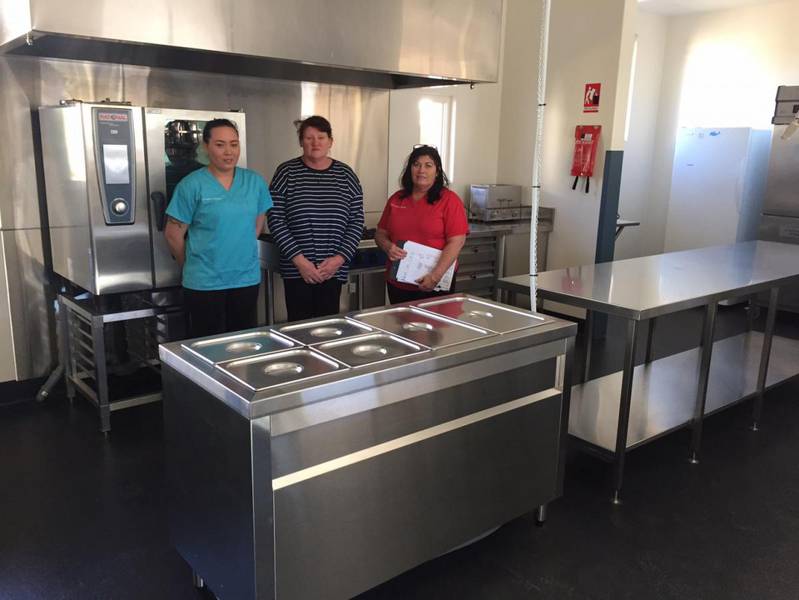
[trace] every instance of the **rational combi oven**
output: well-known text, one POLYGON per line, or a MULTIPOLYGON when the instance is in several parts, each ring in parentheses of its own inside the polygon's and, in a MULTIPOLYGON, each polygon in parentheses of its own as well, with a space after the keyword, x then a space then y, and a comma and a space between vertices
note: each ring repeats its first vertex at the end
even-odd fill
POLYGON ((166 208, 176 185, 183 177, 209 163, 202 141, 202 130, 208 120, 225 117, 235 123, 239 131, 241 153, 238 165, 246 167, 246 133, 244 113, 188 110, 133 106, 124 104, 65 101, 60 106, 40 107, 39 112, 49 227, 54 271, 92 294, 102 294, 170 287, 180 285, 180 270, 170 253, 163 234, 166 208))

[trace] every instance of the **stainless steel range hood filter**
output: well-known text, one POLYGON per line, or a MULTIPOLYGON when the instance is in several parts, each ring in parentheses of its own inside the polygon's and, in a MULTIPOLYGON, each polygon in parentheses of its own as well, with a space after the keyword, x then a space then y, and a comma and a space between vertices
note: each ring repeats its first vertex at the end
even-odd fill
POLYGON ((148 14, 142 15, 140 5, 102 0, 0 0, 0 51, 16 54, 182 69, 273 78, 385 88, 410 87, 469 82, 495 82, 498 76, 502 10, 502 0, 439 0, 433 3, 423 0, 308 0, 302 3, 283 0, 209 0, 199 10, 195 0, 165 0, 148 4, 148 14))

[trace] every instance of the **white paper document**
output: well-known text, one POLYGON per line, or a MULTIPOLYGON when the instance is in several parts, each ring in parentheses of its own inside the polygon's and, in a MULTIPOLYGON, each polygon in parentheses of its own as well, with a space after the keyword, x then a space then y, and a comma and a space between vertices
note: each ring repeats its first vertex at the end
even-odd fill
MULTIPOLYGON (((396 280, 402 282, 416 284, 418 279, 430 273, 438 262, 441 251, 431 247, 410 241, 406 241, 402 248, 407 252, 407 256, 400 261, 396 273, 396 280)), ((455 268, 454 261, 434 289, 438 291, 446 291, 450 289, 455 268)))

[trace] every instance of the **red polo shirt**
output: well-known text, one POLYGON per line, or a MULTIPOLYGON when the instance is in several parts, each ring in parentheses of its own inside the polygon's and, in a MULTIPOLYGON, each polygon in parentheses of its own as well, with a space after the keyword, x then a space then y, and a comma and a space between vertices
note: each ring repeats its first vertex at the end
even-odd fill
MULTIPOLYGON (((443 249, 448 238, 469 233, 468 221, 462 201, 456 193, 444 187, 438 201, 431 205, 427 201, 427 197, 415 201, 411 196, 400 198, 401 191, 395 192, 388 200, 377 227, 387 231, 392 242, 405 241, 413 241, 439 250, 443 249)), ((390 280, 392 284, 403 289, 418 289, 418 286, 390 280)), ((391 263, 389 262, 386 269, 387 279, 391 263)))

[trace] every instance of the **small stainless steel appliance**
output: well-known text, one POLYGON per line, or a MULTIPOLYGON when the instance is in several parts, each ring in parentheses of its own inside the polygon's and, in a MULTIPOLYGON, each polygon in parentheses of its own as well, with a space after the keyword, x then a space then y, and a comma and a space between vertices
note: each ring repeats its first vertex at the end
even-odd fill
POLYGON ((491 185, 470 185, 469 217, 471 220, 486 221, 518 220, 522 217, 521 186, 510 185, 489 184, 491 185))
POLYGON ((169 252, 163 233, 166 208, 176 185, 183 177, 209 163, 201 143, 202 128, 212 118, 228 118, 238 126, 241 145, 240 166, 246 166, 246 134, 244 113, 165 109, 122 104, 70 101, 58 106, 39 108, 49 225, 54 271, 92 294, 117 293, 180 285, 180 270, 169 252))

